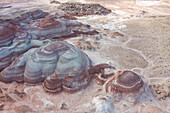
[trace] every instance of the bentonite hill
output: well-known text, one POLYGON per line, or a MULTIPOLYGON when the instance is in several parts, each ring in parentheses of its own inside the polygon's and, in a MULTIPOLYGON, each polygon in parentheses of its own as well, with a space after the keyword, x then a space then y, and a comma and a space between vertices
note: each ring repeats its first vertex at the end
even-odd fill
POLYGON ((57 0, 1 0, 0 3, 0 113, 169 113, 170 111, 170 0, 57 0))

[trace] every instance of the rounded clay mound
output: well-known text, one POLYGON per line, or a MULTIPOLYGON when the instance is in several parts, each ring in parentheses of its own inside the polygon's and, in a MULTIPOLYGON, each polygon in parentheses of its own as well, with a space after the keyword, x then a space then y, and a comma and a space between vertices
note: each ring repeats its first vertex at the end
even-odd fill
POLYGON ((39 48, 35 48, 31 49, 13 61, 13 63, 2 71, 0 74, 0 80, 4 82, 10 82, 14 81, 19 82, 23 82, 23 81, 30 84, 36 84, 40 82, 44 81, 43 86, 47 91, 52 92, 58 92, 62 90, 69 92, 74 92, 86 87, 90 81, 91 77, 89 73, 88 74, 88 69, 91 65, 91 61, 86 54, 77 49, 73 46, 65 42, 59 41, 51 42, 50 40, 49 42, 45 44, 39 48))
POLYGON ((126 70, 124 71, 118 71, 115 76, 112 77, 106 84, 106 91, 107 93, 109 88, 110 88, 112 92, 114 90, 120 92, 132 92, 137 91, 142 87, 144 83, 139 75, 131 71, 126 70))

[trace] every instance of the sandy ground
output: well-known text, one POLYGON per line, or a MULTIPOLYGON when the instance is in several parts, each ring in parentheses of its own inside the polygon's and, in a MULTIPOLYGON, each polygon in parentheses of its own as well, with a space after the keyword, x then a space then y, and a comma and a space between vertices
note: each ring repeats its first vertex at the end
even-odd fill
MULTIPOLYGON (((123 70, 127 69, 132 70, 141 75, 148 88, 152 87, 154 85, 159 86, 158 91, 163 92, 170 93, 170 23, 170 2, 167 0, 157 0, 147 1, 137 0, 135 1, 131 0, 127 2, 126 0, 117 1, 105 0, 104 2, 101 0, 80 0, 84 3, 100 3, 104 6, 112 10, 111 14, 103 16, 93 15, 78 17, 77 21, 90 25, 100 33, 100 40, 97 40, 98 44, 98 47, 94 46, 95 52, 84 48, 83 50, 92 60, 93 64, 97 64, 105 62, 109 62, 117 68, 123 70)), ((16 84, 18 83, 7 84, 0 82, 0 112, 5 113, 23 113, 27 112, 29 113, 33 112, 38 113, 46 112, 57 113, 95 113, 95 107, 91 100, 97 95, 107 95, 104 90, 103 86, 97 85, 93 80, 87 88, 79 92, 72 94, 62 92, 58 94, 50 94, 44 91, 40 85, 32 86, 25 84, 16 84), (66 104, 66 109, 61 109, 62 104, 66 104)), ((123 99, 118 99, 120 100, 113 99, 114 103, 114 108, 117 113, 145 113, 151 109, 151 112, 170 112, 170 97, 164 97, 164 95, 155 93, 154 88, 150 89, 153 94, 148 94, 153 102, 148 102, 149 98, 143 97, 144 99, 137 104, 132 104, 123 99), (158 107, 158 108, 146 107, 146 103, 158 107), (156 110, 160 108, 163 110, 156 110), (144 108, 140 107, 144 105, 144 108)), ((40 9, 47 11, 53 14, 56 10, 57 5, 53 4, 38 4, 33 2, 28 2, 26 3, 17 3, 5 4, 13 6, 9 9, 0 10, 0 18, 9 18, 29 10, 40 9)), ((74 45, 77 40, 83 38, 87 40, 94 41, 94 39, 89 36, 83 36, 65 40, 74 45)), ((61 2, 76 2, 76 0, 58 0, 61 2)), ((48 1, 43 2, 48 3, 48 1)), ((8 3, 9 1, 4 2, 8 3)))

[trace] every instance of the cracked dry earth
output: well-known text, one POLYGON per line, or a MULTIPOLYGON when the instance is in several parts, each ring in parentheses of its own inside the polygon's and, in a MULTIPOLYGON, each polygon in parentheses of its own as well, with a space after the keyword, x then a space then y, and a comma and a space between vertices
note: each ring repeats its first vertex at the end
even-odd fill
MULTIPOLYGON (((101 0, 81 0, 82 3, 98 3, 113 11, 107 15, 92 15, 76 17, 76 20, 84 24, 90 25, 100 34, 95 36, 89 35, 83 35, 66 39, 68 43, 72 44, 87 54, 92 61, 93 65, 107 62, 120 70, 130 70, 135 72, 141 76, 145 84, 145 90, 146 94, 138 98, 132 98, 138 96, 131 94, 122 94, 121 96, 116 94, 107 94, 104 89, 104 86, 96 84, 94 80, 83 90, 73 93, 61 92, 56 94, 45 92, 41 85, 37 85, 31 86, 27 84, 14 82, 7 84, 0 81, 0 112, 5 113, 78 113, 97 113, 97 106, 101 106, 106 103, 98 105, 94 98, 99 95, 103 98, 110 97, 111 95, 110 101, 113 102, 112 110, 107 112, 114 113, 166 113, 170 112, 170 2, 167 0, 153 0, 149 1, 135 0, 137 1, 130 0, 127 2, 123 0, 118 1, 114 0, 115 2, 108 0, 104 2, 101 0)), ((50 4, 46 1, 42 2, 31 2, 28 0, 27 2, 19 3, 12 3, 1 4, 0 7, 8 7, 6 8, 1 8, 0 13, 0 19, 8 18, 12 18, 20 14, 29 10, 40 9, 51 14, 60 13, 64 13, 56 8, 60 5, 58 4, 50 4)), ((58 0, 61 2, 74 2, 70 0, 58 0)))

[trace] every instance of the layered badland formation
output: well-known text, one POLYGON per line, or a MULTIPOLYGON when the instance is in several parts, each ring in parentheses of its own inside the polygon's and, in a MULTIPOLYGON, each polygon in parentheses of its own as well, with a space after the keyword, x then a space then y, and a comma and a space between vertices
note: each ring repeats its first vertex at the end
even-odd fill
POLYGON ((104 0, 57 0, 22 0, 6 0, 0 2, 0 112, 5 113, 29 113, 46 112, 69 113, 142 113, 150 112, 155 113, 166 113, 170 112, 170 46, 170 15, 170 2, 167 0, 154 0, 148 1, 136 0, 104 0))

